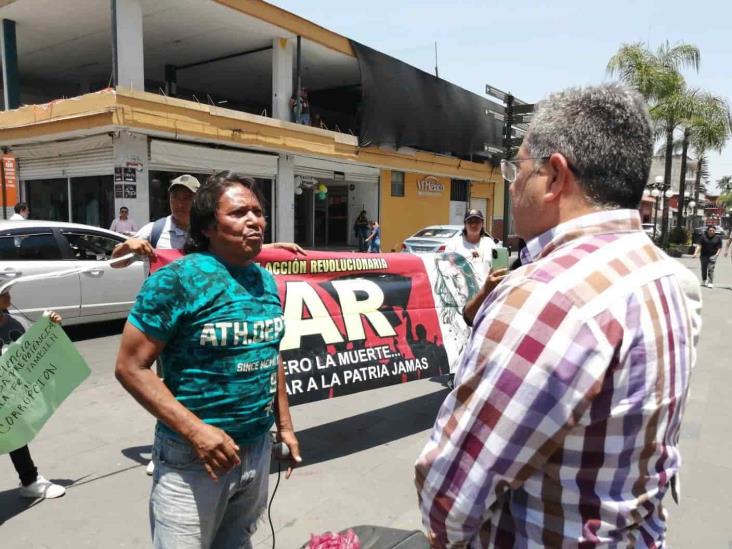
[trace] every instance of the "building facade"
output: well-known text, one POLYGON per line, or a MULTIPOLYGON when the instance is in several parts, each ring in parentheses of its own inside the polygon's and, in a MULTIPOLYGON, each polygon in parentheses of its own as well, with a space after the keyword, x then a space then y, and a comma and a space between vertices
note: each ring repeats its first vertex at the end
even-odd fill
MULTIPOLYGON (((402 240, 426 224, 461 222, 466 207, 481 207, 492 222, 500 222, 502 197, 499 171, 480 155, 479 139, 492 139, 494 128, 473 128, 474 138, 453 151, 430 130, 389 132, 405 123, 396 112, 391 118, 367 119, 368 103, 379 90, 359 76, 367 69, 350 40, 264 2, 229 0, 116 0, 111 6, 91 0, 72 0, 40 10, 29 0, 0 4, 3 35, 3 111, 0 115, 0 144, 7 160, 15 165, 16 188, 4 173, 5 191, 17 189, 17 198, 30 203, 31 217, 108 226, 121 206, 127 206, 138 225, 168 214, 168 182, 184 172, 204 178, 219 169, 232 169, 256 178, 265 194, 269 240, 294 241, 311 248, 347 248, 357 245, 352 225, 361 210, 381 222, 383 249, 399 251, 402 240), (81 28, 89 38, 78 39, 81 28)), ((469 121, 480 98, 410 67, 369 49, 370 70, 399 71, 431 86, 466 96, 469 107, 453 114, 469 121)), ((16 198, 6 191, 6 213, 16 198)))

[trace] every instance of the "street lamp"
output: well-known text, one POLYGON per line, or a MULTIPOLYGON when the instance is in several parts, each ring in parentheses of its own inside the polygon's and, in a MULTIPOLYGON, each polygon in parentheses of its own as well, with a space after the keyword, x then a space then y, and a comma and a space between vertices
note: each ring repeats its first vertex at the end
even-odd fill
POLYGON ((655 188, 646 188, 644 191, 644 195, 647 197, 651 196, 654 200, 654 205, 653 228, 653 238, 655 241, 656 235, 657 226, 658 206, 658 198, 660 194, 659 190, 655 188))
MULTIPOLYGON (((692 212, 694 211, 696 207, 696 203, 693 198, 694 197, 689 197, 688 203, 687 206, 687 214, 689 210, 689 208, 692 212)), ((687 220, 687 224, 690 225, 690 223, 688 219, 687 220)), ((693 223, 693 218, 692 221, 693 223)))
POLYGON ((655 241, 657 229, 659 203, 659 199, 663 200, 661 208, 663 212, 662 221, 662 246, 667 238, 667 229, 666 225, 668 221, 668 200, 673 196, 673 192, 670 188, 670 183, 665 185, 663 176, 656 176, 653 184, 649 183, 644 191, 645 196, 651 196, 655 199, 654 208, 654 220, 653 237, 655 241))

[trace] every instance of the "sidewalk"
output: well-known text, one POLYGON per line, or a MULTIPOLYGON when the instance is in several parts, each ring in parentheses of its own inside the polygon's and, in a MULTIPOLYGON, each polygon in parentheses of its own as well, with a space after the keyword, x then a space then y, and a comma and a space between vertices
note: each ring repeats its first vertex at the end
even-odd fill
MULTIPOLYGON (((92 375, 61 407, 30 447, 41 473, 68 486, 66 497, 32 504, 18 496, 16 477, 8 457, 0 457, 0 520, 3 549, 50 548, 150 548, 147 504, 151 481, 144 471, 153 432, 153 419, 121 388, 112 375, 119 339, 116 331, 94 338, 75 342, 93 370, 92 375)), ((413 483, 413 463, 425 441, 446 390, 438 383, 427 380, 295 407, 292 412, 303 449, 305 464, 288 480, 282 479, 271 510, 278 548, 289 549, 300 547, 314 533, 368 524, 412 530, 421 527, 413 483)), ((715 289, 703 289, 704 301, 702 338, 681 436, 683 489, 680 507, 667 497, 670 547, 732 548, 732 449, 731 422, 732 350, 732 262, 723 256, 719 262, 715 289)), ((271 547, 269 526, 265 519, 255 536, 256 548, 271 547)), ((679 261, 699 274, 698 260, 685 257, 679 261)), ((277 478, 275 473, 270 478, 270 493, 277 478)))

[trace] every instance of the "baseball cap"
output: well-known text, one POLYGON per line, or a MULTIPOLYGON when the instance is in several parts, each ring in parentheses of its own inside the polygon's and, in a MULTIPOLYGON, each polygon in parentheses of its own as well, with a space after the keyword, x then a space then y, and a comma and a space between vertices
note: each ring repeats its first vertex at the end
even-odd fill
POLYGON ((178 177, 171 181, 169 188, 170 191, 176 186, 182 186, 190 190, 191 192, 196 193, 200 186, 200 183, 197 178, 191 175, 185 174, 178 177))
POLYGON ((464 217, 464 221, 466 221, 471 218, 478 218, 483 221, 484 220, 484 216, 483 214, 480 210, 476 209, 471 209, 466 212, 464 217))

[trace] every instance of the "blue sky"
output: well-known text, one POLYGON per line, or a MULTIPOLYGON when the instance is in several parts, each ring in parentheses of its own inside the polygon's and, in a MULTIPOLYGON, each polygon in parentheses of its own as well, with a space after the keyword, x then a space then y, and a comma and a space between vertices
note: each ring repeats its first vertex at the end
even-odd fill
MULTIPOLYGON (((484 0, 371 0, 362 2, 327 0, 269 0, 278 6, 429 72, 434 72, 434 41, 438 43, 438 64, 441 77, 479 94, 484 94, 486 82, 532 103, 552 92, 569 86, 592 84, 612 79, 605 72, 606 63, 622 43, 641 41, 655 47, 663 41, 693 43, 701 49, 700 73, 685 71, 688 86, 701 88, 729 99, 732 94, 732 3, 725 0, 697 0, 693 2, 674 0, 616 0, 612 2, 589 0, 556 0, 552 2, 533 0, 494 1, 484 0)), ((713 181, 724 175, 732 175, 732 146, 728 145, 722 154, 709 153, 711 177, 713 181)))

